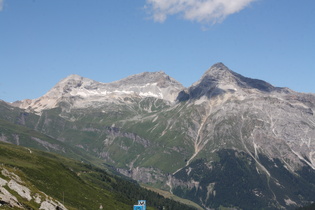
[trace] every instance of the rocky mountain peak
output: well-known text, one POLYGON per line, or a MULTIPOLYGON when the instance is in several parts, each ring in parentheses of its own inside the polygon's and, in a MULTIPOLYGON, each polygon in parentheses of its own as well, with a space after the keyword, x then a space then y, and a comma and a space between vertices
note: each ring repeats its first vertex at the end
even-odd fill
POLYGON ((225 73, 226 75, 230 73, 231 73, 231 71, 228 67, 223 64, 224 63, 218 62, 220 63, 217 63, 213 65, 206 71, 202 77, 209 76, 217 77, 220 76, 224 76, 225 73))
POLYGON ((67 88, 79 88, 82 86, 89 86, 93 85, 102 84, 98 82, 91 79, 85 78, 81 76, 74 74, 72 74, 58 82, 53 89, 56 88, 64 88, 65 92, 67 88))
POLYGON ((205 72, 199 81, 198 81, 193 85, 197 85, 201 83, 204 85, 209 84, 211 85, 212 83, 221 84, 235 84, 236 82, 236 73, 232 72, 229 68, 222 63, 216 63, 205 72))
POLYGON ((155 84, 160 87, 173 86, 180 88, 183 88, 182 84, 181 84, 174 79, 169 76, 164 72, 163 71, 159 71, 157 72, 145 72, 138 74, 132 75, 128 77, 118 81, 111 83, 112 85, 123 86, 137 85, 155 84))
POLYGON ((208 98, 228 92, 233 93, 241 91, 248 92, 251 90, 257 91, 263 93, 269 93, 275 90, 280 90, 283 88, 277 88, 266 82, 261 80, 245 77, 231 70, 222 63, 216 63, 208 70, 204 74, 199 81, 198 81, 186 90, 181 92, 179 95, 178 100, 198 99, 204 96, 208 97, 208 98))
POLYGON ((70 104, 71 107, 93 107, 97 105, 109 103, 117 103, 125 97, 134 97, 138 98, 151 97, 165 100, 170 102, 174 102, 178 94, 184 87, 177 81, 166 74, 162 71, 157 72, 147 72, 136 74, 114 82, 108 83, 102 83, 74 74, 63 79, 44 95, 37 99, 29 100, 25 100, 17 102, 12 105, 22 108, 32 110, 39 113, 45 109, 50 109, 56 107, 63 102, 70 104))

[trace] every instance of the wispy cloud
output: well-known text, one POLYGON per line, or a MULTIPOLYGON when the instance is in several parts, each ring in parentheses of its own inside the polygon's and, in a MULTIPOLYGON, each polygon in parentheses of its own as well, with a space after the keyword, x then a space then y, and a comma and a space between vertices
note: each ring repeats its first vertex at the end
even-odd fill
POLYGON ((3 10, 4 0, 0 0, 0 11, 2 11, 3 10))
POLYGON ((183 18, 188 20, 195 21, 203 23, 215 23, 223 21, 226 17, 234 13, 239 12, 255 0, 146 0, 146 4, 145 8, 150 12, 155 22, 164 22, 169 15, 173 15, 180 14, 183 18))

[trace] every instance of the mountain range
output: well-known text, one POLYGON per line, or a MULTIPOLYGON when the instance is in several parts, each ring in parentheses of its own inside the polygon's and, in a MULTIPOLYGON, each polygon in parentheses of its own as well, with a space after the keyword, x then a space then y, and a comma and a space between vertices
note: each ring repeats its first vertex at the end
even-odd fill
POLYGON ((37 99, 28 99, 12 103, 0 102, 1 121, 23 127, 45 136, 32 136, 23 138, 22 134, 2 130, 0 140, 20 145, 38 148, 94 163, 111 165, 116 171, 139 182, 193 201, 206 209, 225 207, 243 209, 293 209, 315 201, 315 95, 296 92, 287 88, 276 87, 264 81, 245 77, 231 70, 222 63, 217 63, 204 73, 200 80, 187 88, 163 72, 147 72, 131 76, 113 83, 101 83, 74 74, 62 80, 43 96, 37 99))

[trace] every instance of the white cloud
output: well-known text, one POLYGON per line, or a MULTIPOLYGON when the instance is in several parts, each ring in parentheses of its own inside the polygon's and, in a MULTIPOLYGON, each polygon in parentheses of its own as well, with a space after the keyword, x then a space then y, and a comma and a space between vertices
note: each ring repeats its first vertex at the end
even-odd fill
POLYGON ((146 4, 145 8, 150 11, 154 20, 158 22, 164 22, 169 15, 181 14, 183 18, 188 20, 195 21, 203 23, 216 23, 221 21, 225 19, 229 15, 236 13, 243 9, 255 0, 146 0, 146 4))
POLYGON ((0 11, 2 11, 3 10, 4 0, 0 0, 0 11))

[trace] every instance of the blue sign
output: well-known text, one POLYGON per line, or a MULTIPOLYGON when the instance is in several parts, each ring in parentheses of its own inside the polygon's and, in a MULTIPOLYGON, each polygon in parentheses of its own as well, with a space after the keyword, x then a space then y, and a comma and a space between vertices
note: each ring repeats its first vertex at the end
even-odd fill
POLYGON ((146 200, 138 200, 138 205, 146 206, 146 200))
POLYGON ((139 205, 134 205, 134 206, 133 210, 144 210, 143 207, 145 206, 139 205))
POLYGON ((138 200, 138 205, 139 205, 143 206, 143 210, 146 210, 146 200, 138 200))

